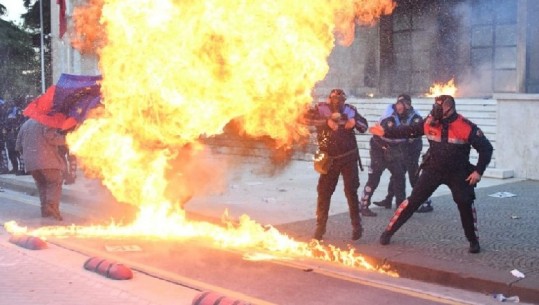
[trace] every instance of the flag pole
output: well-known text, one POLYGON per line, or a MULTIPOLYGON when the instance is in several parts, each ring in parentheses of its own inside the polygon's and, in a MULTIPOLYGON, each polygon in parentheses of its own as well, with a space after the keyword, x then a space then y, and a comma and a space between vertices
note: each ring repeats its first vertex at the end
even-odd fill
POLYGON ((45 91, 45 73, 44 52, 44 38, 43 17, 43 8, 42 1, 44 0, 39 0, 40 8, 39 6, 40 16, 40 49, 41 69, 41 81, 42 93, 46 92, 45 91))

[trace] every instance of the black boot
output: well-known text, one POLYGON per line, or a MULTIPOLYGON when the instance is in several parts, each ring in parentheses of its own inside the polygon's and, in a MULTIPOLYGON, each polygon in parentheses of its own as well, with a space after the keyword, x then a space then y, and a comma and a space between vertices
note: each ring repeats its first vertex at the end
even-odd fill
POLYGON ((362 236, 363 232, 363 229, 361 225, 359 226, 354 228, 352 233, 352 237, 351 239, 355 241, 355 240, 359 240, 362 236))
POLYGON ((361 201, 359 202, 360 214, 361 215, 367 217, 376 217, 377 215, 376 213, 371 211, 369 208, 369 207, 371 203, 370 199, 370 195, 363 195, 361 201))
POLYGON ((391 233, 388 231, 384 231, 381 235, 379 241, 381 245, 388 245, 390 242, 391 236, 392 238, 392 233, 391 233))
POLYGON ((469 253, 474 253, 472 254, 479 253, 480 251, 480 245, 478 241, 476 240, 470 242, 469 253))
POLYGON ((362 216, 369 217, 376 217, 377 215, 378 214, 372 211, 366 206, 362 206, 360 212, 362 216))
POLYGON ((391 209, 392 203, 392 199, 387 199, 387 198, 381 201, 376 201, 372 203, 377 206, 386 208, 387 209, 391 209))

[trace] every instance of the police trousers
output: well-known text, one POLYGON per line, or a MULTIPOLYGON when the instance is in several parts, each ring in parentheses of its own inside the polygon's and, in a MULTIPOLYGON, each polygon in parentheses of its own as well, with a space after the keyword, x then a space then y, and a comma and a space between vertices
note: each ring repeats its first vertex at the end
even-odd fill
POLYGON ((476 214, 474 204, 475 196, 474 185, 471 185, 465 180, 473 170, 472 166, 467 168, 449 170, 445 172, 430 170, 427 168, 422 170, 421 174, 408 199, 403 202, 392 217, 389 224, 386 229, 390 234, 395 233, 433 193, 440 185, 444 184, 448 186, 451 192, 454 201, 457 205, 459 212, 462 225, 466 238, 470 241, 474 241, 478 240, 476 222, 476 214))
POLYGON ((370 151, 371 163, 369 167, 369 171, 368 180, 364 188, 361 199, 363 206, 369 206, 374 192, 379 185, 381 177, 385 169, 389 170, 391 174, 390 183, 392 194, 394 194, 398 203, 402 202, 405 198, 405 169, 403 147, 402 145, 398 145, 391 147, 381 147, 374 144, 371 139, 371 147, 370 151))
POLYGON ((358 160, 355 158, 347 158, 339 159, 335 160, 327 174, 321 174, 318 181, 317 190, 318 194, 316 215, 317 217, 317 226, 325 229, 328 218, 331 198, 337 186, 339 177, 342 174, 344 185, 344 191, 348 204, 352 227, 358 229, 361 223, 359 212, 358 190, 360 183, 359 179, 358 160))

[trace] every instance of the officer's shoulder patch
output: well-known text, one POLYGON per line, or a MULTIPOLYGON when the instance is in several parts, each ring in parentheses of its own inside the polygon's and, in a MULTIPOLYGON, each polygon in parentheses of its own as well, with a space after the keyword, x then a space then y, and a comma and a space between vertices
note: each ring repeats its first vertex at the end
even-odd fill
POLYGON ((394 124, 393 121, 389 120, 387 124, 388 129, 389 128, 393 127, 394 124))
POLYGON ((419 123, 421 119, 422 118, 417 117, 412 121, 415 123, 419 123))

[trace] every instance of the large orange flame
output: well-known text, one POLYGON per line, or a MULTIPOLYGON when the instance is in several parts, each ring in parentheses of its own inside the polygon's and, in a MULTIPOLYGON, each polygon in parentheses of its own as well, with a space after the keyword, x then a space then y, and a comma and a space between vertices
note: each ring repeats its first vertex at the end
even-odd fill
POLYGON ((390 0, 257 1, 195 0, 190 1, 154 0, 108 1, 95 0, 76 10, 74 17, 85 22, 96 21, 95 14, 100 15, 99 23, 87 23, 80 37, 100 41, 90 45, 96 46, 103 76, 102 91, 105 107, 100 116, 89 120, 68 138, 72 150, 83 163, 85 168, 100 177, 118 200, 139 206, 162 204, 174 206, 179 198, 188 198, 200 183, 207 185, 218 179, 220 166, 199 161, 206 150, 199 142, 199 138, 221 134, 225 126, 233 121, 243 134, 253 137, 268 136, 275 140, 275 148, 288 149, 308 138, 308 129, 297 121, 307 105, 312 102, 311 91, 316 82, 324 78, 328 68, 326 60, 334 46, 334 31, 346 37, 354 34, 346 31, 357 21, 363 24, 373 23, 381 14, 389 14, 396 5, 390 0))
MULTIPOLYGON (((310 131, 297 120, 312 101, 311 92, 317 82, 323 79, 328 71, 327 59, 334 46, 335 36, 340 43, 347 45, 353 41, 355 24, 372 24, 380 15, 391 13, 396 4, 391 0, 283 0, 249 1, 209 0, 90 0, 86 6, 78 7, 74 12, 76 35, 74 45, 84 51, 95 51, 99 57, 99 65, 103 78, 101 85, 104 107, 67 137, 70 149, 82 164, 87 174, 101 179, 117 200, 138 206, 139 213, 134 223, 126 226, 111 225, 106 227, 44 227, 31 233, 42 236, 52 235, 91 236, 210 237, 223 246, 243 247, 260 246, 267 250, 311 256, 315 253, 351 265, 365 265, 361 256, 355 255, 354 250, 343 251, 334 247, 322 247, 294 241, 276 230, 263 227, 244 216, 238 225, 219 226, 186 220, 184 211, 178 208, 191 196, 208 190, 221 182, 226 169, 223 164, 207 157, 208 151, 199 139, 221 134, 225 126, 233 121, 242 134, 253 138, 268 137, 274 140, 275 149, 290 149, 307 138, 310 131)), ((8 230, 14 232, 25 231, 16 224, 10 224, 8 230)))

